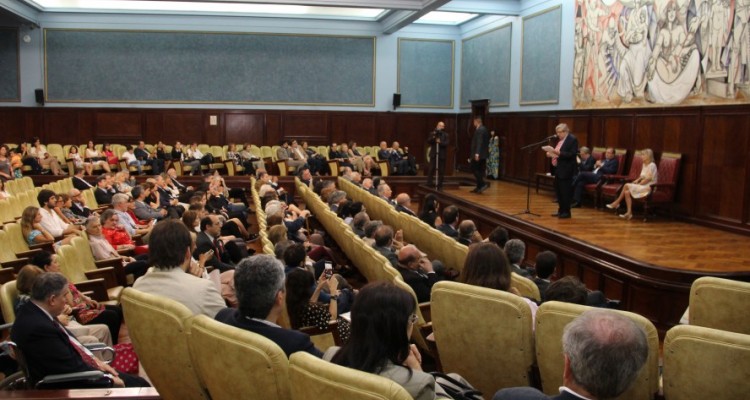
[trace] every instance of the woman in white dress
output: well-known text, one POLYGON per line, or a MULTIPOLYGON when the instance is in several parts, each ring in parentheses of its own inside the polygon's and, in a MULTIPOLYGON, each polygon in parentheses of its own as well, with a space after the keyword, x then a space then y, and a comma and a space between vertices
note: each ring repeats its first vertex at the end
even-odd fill
POLYGON ((617 209, 624 198, 627 208, 626 214, 620 214, 619 216, 628 220, 632 218, 632 198, 644 198, 650 193, 652 185, 657 183, 657 168, 654 159, 653 151, 650 149, 644 149, 641 153, 643 164, 640 177, 632 182, 625 185, 619 197, 613 202, 605 206, 610 209, 617 209))
POLYGON ((111 169, 108 162, 106 157, 98 150, 97 150, 93 141, 89 141, 85 150, 85 160, 91 162, 92 166, 100 166, 106 173, 110 173, 111 169))

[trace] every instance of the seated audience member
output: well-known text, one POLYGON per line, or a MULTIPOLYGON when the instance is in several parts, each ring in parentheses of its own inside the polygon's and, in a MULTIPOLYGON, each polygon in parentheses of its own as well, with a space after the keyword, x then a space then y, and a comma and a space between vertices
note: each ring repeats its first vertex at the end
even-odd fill
MULTIPOLYGON (((456 240, 460 243, 468 246, 477 241, 475 238, 478 233, 475 224, 472 220, 464 220, 459 224, 458 233, 456 240)), ((481 241, 481 236, 480 236, 478 241, 481 241)))
POLYGON ((111 169, 109 164, 106 158, 101 151, 97 150, 97 149, 93 141, 88 141, 84 153, 85 159, 92 163, 92 168, 98 166, 103 169, 105 173, 110 173, 111 169))
POLYGON ((32 156, 29 152, 29 146, 25 143, 21 143, 15 150, 16 154, 21 157, 22 165, 31 167, 31 174, 37 175, 42 173, 42 167, 39 162, 38 158, 32 156))
POLYGON ((436 198, 434 194, 430 193, 425 196, 424 198, 419 216, 420 220, 421 220, 431 227, 436 228, 442 224, 442 220, 439 214, 440 209, 440 205, 436 198))
POLYGON ((334 190, 329 196, 327 200, 330 209, 333 213, 337 213, 340 207, 343 203, 347 201, 346 195, 347 196, 346 192, 339 190, 334 190))
POLYGON ((359 237, 362 238, 365 236, 364 228, 366 224, 370 221, 369 215, 365 211, 361 211, 355 215, 351 222, 352 231, 359 237))
POLYGON ((539 290, 542 302, 546 301, 545 294, 546 289, 550 286, 550 278, 555 272, 557 264, 557 257, 555 253, 550 251, 542 251, 537 254, 536 258, 535 269, 536 275, 533 279, 539 290))
POLYGON ((200 159, 191 158, 186 154, 187 152, 183 150, 183 146, 181 142, 177 141, 173 147, 171 154, 173 162, 181 161, 185 167, 190 167, 189 175, 192 176, 196 174, 202 175, 201 164, 200 159))
POLYGON ((91 162, 85 161, 81 154, 80 154, 77 146, 74 145, 69 147, 69 152, 66 157, 66 160, 73 162, 74 168, 81 168, 85 170, 86 174, 93 175, 93 165, 91 162))
POLYGON ((511 274, 511 265, 503 251, 493 243, 478 243, 470 246, 459 281, 467 284, 499 290, 515 294, 522 297, 529 306, 533 322, 538 308, 537 304, 532 300, 522 296, 516 288, 511 286, 512 281, 511 274))
POLYGON ((67 194, 63 193, 58 195, 58 206, 55 210, 60 212, 61 219, 65 222, 74 224, 81 225, 85 222, 86 218, 78 215, 74 213, 72 209, 73 205, 73 199, 67 194))
POLYGON ((138 147, 133 150, 133 152, 136 158, 143 163, 151 166, 153 175, 158 175, 164 170, 165 162, 164 160, 158 158, 155 151, 150 152, 146 149, 144 141, 139 141, 138 147))
POLYGON ((415 216, 416 218, 416 215, 410 207, 411 203, 411 199, 409 195, 405 193, 401 193, 396 196, 395 203, 396 203, 395 207, 396 211, 402 212, 408 215, 415 216))
POLYGON ((166 173, 163 173, 155 176, 155 189, 158 194, 158 202, 159 208, 167 210, 167 214, 169 218, 179 219, 186 209, 180 204, 178 197, 173 194, 167 185, 167 179, 170 179, 166 173))
POLYGON ((512 271, 524 277, 529 278, 533 277, 533 273, 527 269, 521 266, 521 264, 525 256, 525 243, 519 239, 511 239, 506 242, 504 249, 508 259, 512 265, 512 271))
POLYGON ((509 238, 508 232, 505 228, 498 226, 491 232, 485 240, 496 244, 503 250, 505 245, 509 238))
POLYGON ((377 188, 378 197, 382 199, 388 203, 389 204, 394 205, 394 201, 391 199, 392 193, 390 186, 384 183, 381 183, 377 188))
POLYGON ((139 220, 145 221, 154 220, 159 220, 164 219, 167 215, 167 210, 158 208, 158 204, 153 206, 147 203, 147 198, 150 194, 151 190, 145 186, 139 185, 132 189, 131 194, 134 200, 134 207, 133 211, 139 220))
POLYGON ((392 148, 387 147, 387 142, 383 141, 380 144, 380 148, 378 152, 378 157, 380 160, 384 160, 388 162, 390 170, 394 175, 406 175, 408 171, 409 167, 409 161, 404 159, 400 153, 392 148))
POLYGON ((109 174, 103 174, 98 176, 96 182, 97 185, 94 191, 95 197, 98 204, 102 205, 111 204, 112 196, 117 193, 115 189, 111 186, 109 174))
POLYGON ((147 243, 150 236, 150 233, 153 227, 153 220, 146 224, 139 224, 128 212, 129 206, 132 201, 128 195, 119 192, 112 197, 112 207, 119 219, 120 224, 127 232, 131 237, 138 235, 142 235, 144 243, 147 243))
POLYGON ((134 250, 137 255, 148 253, 148 245, 137 245, 120 223, 119 217, 113 209, 108 209, 101 214, 100 219, 102 227, 101 230, 103 235, 106 239, 117 251, 134 250))
POLYGON ((347 225, 351 225, 353 219, 355 215, 356 215, 364 209, 363 203, 356 201, 347 200, 340 205, 337 214, 338 217, 344 220, 347 225))
POLYGON ((37 159, 41 169, 55 175, 67 175, 60 166, 60 163, 56 156, 51 155, 47 150, 45 146, 40 143, 40 139, 34 136, 31 140, 32 145, 28 150, 28 154, 29 156, 37 159))
POLYGON ((167 174, 169 177, 172 184, 179 192, 178 197, 179 201, 184 203, 188 203, 190 198, 192 197, 195 192, 195 188, 193 186, 185 185, 179 182, 176 171, 173 167, 168 169, 167 174))
POLYGON ((442 215, 442 224, 437 227, 437 229, 449 237, 458 238, 458 231, 457 229, 459 217, 458 207, 451 205, 444 208, 442 215))
POLYGON ((41 227, 55 238, 80 233, 81 227, 79 226, 65 223, 54 210, 57 205, 57 197, 55 193, 48 189, 42 189, 37 196, 37 200, 40 205, 39 212, 41 215, 41 220, 38 222, 41 227))
POLYGON ((433 285, 440 279, 433 267, 433 263, 426 257, 413 245, 407 245, 400 250, 397 257, 398 261, 394 266, 400 272, 403 279, 414 291, 420 303, 430 301, 431 290, 433 285))
POLYGON ((542 299, 545 301, 557 301, 582 305, 586 305, 588 291, 585 285, 575 276, 565 276, 549 284, 542 295, 542 299))
POLYGON ((65 298, 69 295, 68 280, 60 273, 43 273, 36 278, 31 291, 31 300, 20 308, 11 333, 11 338, 23 352, 29 372, 29 382, 32 386, 47 375, 100 370, 113 375, 114 387, 146 387, 151 386, 142 378, 118 372, 105 363, 98 360, 87 350, 64 328, 53 320, 66 308, 65 298))
POLYGON ((216 320, 238 328, 247 330, 261 335, 273 341, 289 356, 298 351, 304 351, 319 357, 323 354, 314 345, 307 334, 280 327, 277 322, 284 308, 286 294, 285 285, 285 276, 281 262, 269 255, 262 254, 250 257, 243 260, 239 263, 235 271, 235 284, 236 294, 239 304, 239 309, 228 308, 221 310, 216 316, 216 320))
MULTIPOLYGON (((111 337, 114 344, 117 344, 120 329, 123 319, 122 309, 118 306, 106 305, 100 304, 86 295, 80 292, 72 282, 67 283, 69 295, 64 299, 65 303, 72 309, 70 313, 81 325, 96 324, 103 324, 107 326, 111 337)), ((30 263, 47 272, 54 273, 61 273, 60 266, 57 261, 57 254, 53 254, 45 251, 37 252, 31 259, 30 263)))
POLYGON ((136 156, 133 151, 133 145, 125 145, 125 151, 121 154, 121 158, 125 160, 126 164, 130 167, 134 166, 137 170, 137 174, 139 175, 143 174, 143 166, 147 164, 145 160, 139 160, 136 156))
POLYGON ((129 194, 132 190, 135 184, 135 180, 131 178, 129 170, 123 170, 114 174, 113 181, 113 186, 117 192, 129 194))
POLYGON ((225 307, 225 303, 215 284, 207 279, 203 279, 187 272, 191 262, 191 253, 192 239, 187 228, 179 220, 166 220, 160 222, 154 227, 150 244, 149 265, 154 266, 143 276, 134 282, 133 288, 148 293, 164 296, 183 304, 196 315, 202 314, 213 318, 219 311, 225 307))
POLYGON ((145 274, 148 267, 147 261, 148 256, 144 254, 136 258, 120 255, 102 234, 102 227, 99 217, 93 216, 87 219, 85 226, 93 256, 97 260, 103 260, 117 258, 121 259, 125 274, 133 274, 134 281, 145 274))
MULTIPOLYGON (((83 344, 96 343, 102 343, 109 347, 113 346, 111 334, 108 327, 103 324, 89 324, 85 326, 78 323, 72 314, 73 310, 70 305, 72 298, 69 297, 66 306, 63 310, 56 318, 57 321, 76 337, 76 339, 83 344)), ((46 272, 35 265, 27 264, 18 273, 16 280, 16 288, 18 292, 18 296, 13 307, 15 313, 18 314, 22 306, 30 301, 30 294, 36 277, 46 272)))
POLYGON ((406 162, 404 174, 407 175, 416 175, 416 160, 414 156, 409 153, 408 145, 401 148, 399 142, 394 141, 391 148, 399 155, 402 160, 406 162))
POLYGON ((70 208, 73 214, 77 215, 81 217, 88 218, 93 212, 90 208, 86 206, 85 199, 80 190, 74 188, 69 191, 69 195, 72 202, 70 208))
POLYGON ((574 189, 573 202, 571 207, 580 207, 582 200, 582 196, 585 185, 597 183, 603 175, 611 175, 617 173, 619 164, 617 159, 615 156, 615 149, 610 147, 606 149, 604 160, 598 160, 594 165, 594 169, 580 172, 573 181, 574 189))
POLYGON ((297 176, 302 183, 303 184, 307 187, 311 189, 313 188, 313 177, 311 172, 311 168, 303 166, 299 168, 298 167, 297 176))
POLYGON ((209 251, 213 251, 213 256, 208 259, 206 265, 216 268, 222 272, 234 269, 234 263, 228 251, 224 246, 230 243, 235 246, 234 242, 230 240, 224 241, 221 236, 221 229, 222 223, 219 217, 215 215, 209 215, 200 220, 200 226, 201 232, 197 235, 196 242, 196 248, 193 252, 193 257, 197 258, 199 255, 209 251))
POLYGON ((375 231, 373 248, 385 257, 395 269, 399 266, 398 257, 394 248, 394 233, 392 227, 386 225, 382 225, 375 231))
POLYGON ((539 399, 609 399, 618 397, 631 387, 648 358, 648 344, 645 332, 629 318, 612 311, 602 310, 587 310, 565 327, 562 339, 564 358, 563 386, 560 387, 560 395, 551 398, 535 388, 509 388, 498 391, 493 398, 494 400, 539 399))
POLYGON ((85 170, 82 168, 75 168, 74 175, 71 179, 74 188, 83 191, 95 187, 95 186, 90 184, 89 182, 84 179, 84 174, 85 170))
MULTIPOLYGON (((382 376, 395 382, 402 387, 415 399, 419 400, 451 398, 433 376, 422 371, 421 356, 416 346, 410 343, 412 332, 418 320, 417 307, 411 294, 389 282, 379 281, 364 286, 357 296, 351 312, 351 335, 349 341, 342 347, 332 347, 327 350, 323 358, 339 365, 382 376)), ((461 377, 455 374, 450 374, 452 378, 464 381, 461 377)))
MULTIPOLYGON (((338 278, 333 275, 329 277, 322 273, 316 284, 313 274, 308 270, 301 268, 295 268, 286 275, 286 308, 289 316, 291 328, 296 329, 313 326, 323 330, 327 329, 330 321, 338 321, 337 331, 344 342, 349 339, 349 323, 338 316, 339 297, 343 292, 338 290, 339 284, 338 278), (330 295, 327 304, 319 300, 325 287, 330 295)), ((290 251, 288 248, 285 254, 290 251)))
MULTIPOLYGON (((24 240, 30 245, 54 242, 55 237, 46 230, 41 224, 42 215, 39 208, 32 206, 28 206, 23 211, 21 219, 21 228, 24 240)), ((70 242, 74 236, 70 235, 55 243, 55 246, 57 246, 70 243, 70 242)))
POLYGON ((372 220, 366 223, 364 227, 364 236, 362 239, 367 245, 375 247, 375 234, 380 227, 383 226, 383 222, 379 220, 372 220))

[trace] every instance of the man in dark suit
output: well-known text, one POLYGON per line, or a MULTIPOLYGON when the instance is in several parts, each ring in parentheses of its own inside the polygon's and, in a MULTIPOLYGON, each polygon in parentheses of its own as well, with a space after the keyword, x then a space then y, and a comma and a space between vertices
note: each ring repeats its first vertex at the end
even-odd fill
POLYGON ((449 136, 444 130, 446 125, 441 120, 437 125, 435 130, 430 133, 427 142, 430 146, 429 153, 429 160, 430 158, 428 173, 427 186, 431 187, 435 187, 439 190, 442 189, 445 170, 445 165, 448 143, 449 145, 449 136), (437 183, 434 178, 435 174, 437 174, 437 183))
POLYGON ((69 191, 69 195, 72 201, 70 209, 74 214, 83 217, 88 217, 92 214, 92 210, 85 205, 85 200, 80 190, 75 188, 69 191))
POLYGON ((538 400, 551 399, 560 400, 605 399, 618 397, 632 385, 648 358, 648 344, 645 332, 629 318, 613 311, 598 309, 593 309, 583 313, 565 327, 563 335, 564 371, 560 396, 549 397, 535 388, 514 388, 502 389, 494 395, 493 400, 538 400))
POLYGON ((189 203, 189 199, 194 195, 195 191, 193 186, 187 186, 183 184, 177 180, 177 174, 175 168, 170 168, 167 172, 171 182, 177 189, 180 193, 178 197, 179 201, 183 203, 189 203))
POLYGON ((227 308, 217 313, 216 320, 238 328, 247 330, 263 336, 274 342, 284 351, 287 356, 299 351, 305 351, 318 357, 322 357, 322 352, 315 347, 308 335, 294 330, 285 329, 276 324, 283 311, 286 296, 284 267, 281 262, 270 255, 263 254, 244 259, 237 267, 234 278, 236 294, 239 304, 239 309, 227 308))
POLYGON ((95 187, 84 179, 84 168, 76 168, 74 175, 71 180, 75 189, 82 191, 95 187))
POLYGON ((574 192, 573 199, 574 201, 571 207, 575 208, 580 206, 582 199, 582 195, 585 185, 596 183, 600 180, 603 175, 609 175, 616 174, 619 168, 619 163, 616 157, 614 148, 606 148, 604 160, 595 161, 593 170, 588 172, 586 171, 580 172, 576 178, 574 184, 574 192))
POLYGON ((35 278, 31 293, 31 299, 20 306, 11 334, 11 338, 23 353, 28 366, 30 383, 34 385, 47 375, 94 371, 100 371, 113 376, 114 387, 149 387, 148 383, 139 377, 121 373, 97 359, 66 330, 55 318, 66 308, 66 298, 69 294, 68 281, 61 273, 43 273, 35 278))
POLYGON ((550 284, 550 277, 554 274, 557 263, 557 257, 555 253, 550 251, 542 251, 537 254, 535 266, 535 276, 533 279, 539 290, 542 302, 546 301, 545 293, 550 284))
POLYGON ((381 225, 375 232, 374 237, 375 243, 373 244, 373 248, 385 257, 391 264, 394 268, 398 266, 398 257, 393 249, 393 243, 394 233, 392 228, 387 225, 381 225))
POLYGON ((401 193, 396 196, 396 203, 395 207, 396 211, 404 213, 416 217, 416 215, 413 210, 410 209, 411 200, 408 194, 404 193, 401 193))
POLYGON ((442 215, 442 219, 443 223, 436 228, 449 237, 458 238, 458 232, 457 228, 459 216, 458 209, 455 205, 451 205, 444 208, 442 215))
POLYGON ((139 141, 138 147, 134 149, 133 153, 136 158, 140 161, 144 162, 151 166, 153 175, 158 175, 164 170, 165 164, 164 160, 157 158, 155 152, 150 152, 146 149, 144 141, 139 141))
POLYGON ((552 160, 552 164, 555 168, 555 179, 554 183, 556 195, 558 200, 558 212, 552 215, 562 219, 571 218, 570 208, 573 195, 573 189, 572 182, 577 170, 577 165, 576 158, 578 151, 578 140, 570 133, 567 125, 563 123, 556 126, 556 134, 559 140, 555 147, 549 146, 545 146, 542 148, 552 160))
POLYGON ((97 185, 94 191, 95 196, 97 203, 101 205, 110 204, 112 200, 112 196, 118 192, 110 185, 109 178, 108 174, 103 174, 98 177, 96 181, 97 185))
POLYGON ((413 245, 406 245, 399 252, 397 265, 395 265, 396 269, 400 272, 404 282, 410 286, 414 291, 419 303, 431 301, 430 300, 432 286, 439 280, 438 274, 434 270, 432 262, 427 258, 422 256, 421 252, 413 245))
POLYGON ((225 249, 225 245, 220 237, 221 233, 222 222, 217 215, 209 215, 200 220, 200 226, 201 232, 197 234, 196 241, 196 248, 193 253, 193 257, 198 259, 199 255, 211 250, 215 251, 213 256, 208 259, 204 265, 211 266, 223 272, 234 269, 235 267, 230 256, 229 252, 225 249))
POLYGON ((481 115, 474 118, 474 125, 476 129, 472 138, 470 156, 470 160, 471 168, 476 180, 476 188, 471 191, 475 193, 481 193, 489 187, 489 184, 484 182, 484 177, 486 173, 486 163, 489 153, 489 133, 487 129, 483 124, 481 115))
POLYGON ((472 237, 476 234, 477 230, 475 223, 471 220, 466 219, 460 222, 458 230, 458 235, 456 238, 457 241, 462 244, 468 246, 472 244, 472 237))

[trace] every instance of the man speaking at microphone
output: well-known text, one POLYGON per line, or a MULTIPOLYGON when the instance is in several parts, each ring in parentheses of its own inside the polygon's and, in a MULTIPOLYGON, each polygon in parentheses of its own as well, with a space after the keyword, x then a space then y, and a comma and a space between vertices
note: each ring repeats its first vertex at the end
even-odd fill
POLYGON ((555 168, 555 179, 554 184, 555 190, 558 200, 558 212, 551 216, 563 219, 572 217, 570 209, 573 195, 573 189, 572 182, 577 170, 576 156, 578 152, 578 140, 570 133, 567 124, 561 123, 555 129, 558 140, 556 147, 548 146, 543 146, 542 150, 546 152, 547 157, 552 158, 552 163, 555 168))
POLYGON ((449 143, 449 138, 447 134, 444 130, 445 126, 443 121, 437 123, 436 129, 432 131, 429 135, 427 142, 430 146, 429 155, 429 164, 427 186, 432 187, 436 187, 437 190, 442 190, 444 176, 447 147, 449 143), (437 180, 433 177, 437 174, 437 180))

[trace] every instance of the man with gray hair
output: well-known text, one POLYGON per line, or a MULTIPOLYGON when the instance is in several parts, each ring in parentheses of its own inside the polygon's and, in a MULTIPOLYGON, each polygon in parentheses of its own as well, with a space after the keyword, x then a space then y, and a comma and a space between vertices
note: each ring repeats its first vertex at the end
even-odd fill
MULTIPOLYGON (((65 328, 57 321, 57 317, 67 306, 66 298, 70 293, 67 279, 60 273, 45 272, 37 276, 31 290, 31 300, 20 306, 11 334, 11 338, 23 353, 29 372, 29 383, 33 386, 46 375, 96 371, 100 371, 111 375, 115 387, 146 387, 150 386, 143 378, 121 373, 98 359, 87 349, 65 328)), ((84 381, 74 388, 84 388, 88 387, 84 381)))
POLYGON ((592 309, 582 314, 566 326, 562 337, 564 358, 563 385, 558 396, 549 397, 535 388, 510 388, 501 390, 496 393, 492 400, 540 400, 544 399, 567 400, 590 399, 602 400, 618 397, 632 385, 648 358, 648 343, 645 331, 629 318, 614 311, 598 309, 592 309))
POLYGON ((531 279, 533 274, 525 268, 521 266, 521 264, 525 256, 525 243, 519 239, 509 239, 505 245, 504 250, 508 259, 512 266, 512 271, 524 277, 531 279))
POLYGON ((273 341, 289 356, 298 351, 304 351, 319 357, 323 356, 321 351, 317 349, 306 334, 293 330, 285 329, 276 324, 283 311, 286 296, 284 267, 282 263, 272 256, 263 254, 243 259, 236 267, 234 280, 239 309, 225 308, 216 315, 216 320, 232 326, 250 331, 263 336, 273 341))
POLYGON ((128 212, 129 204, 132 201, 129 195, 121 193, 116 193, 112 198, 112 206, 115 212, 119 217, 120 223, 130 236, 141 235, 143 236, 143 240, 147 245, 153 223, 153 219, 148 225, 140 225, 132 218, 128 212))

